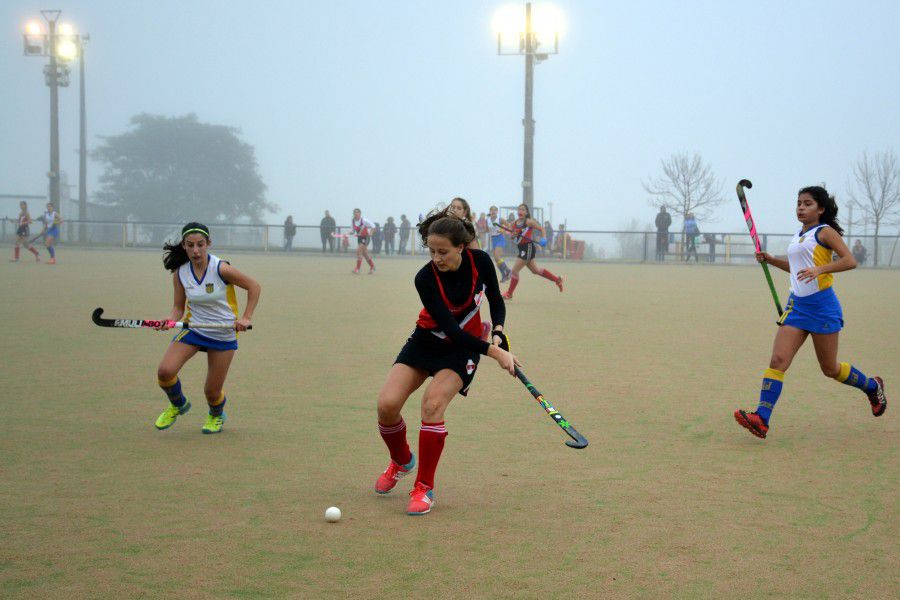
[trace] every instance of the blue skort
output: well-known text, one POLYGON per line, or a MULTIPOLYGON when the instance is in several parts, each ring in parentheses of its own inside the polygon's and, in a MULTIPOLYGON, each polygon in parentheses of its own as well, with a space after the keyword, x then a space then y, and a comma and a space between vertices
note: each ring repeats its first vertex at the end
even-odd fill
POLYGON ((805 297, 798 297, 791 293, 778 324, 791 326, 814 334, 827 334, 839 332, 843 327, 844 323, 841 305, 833 289, 830 287, 805 297))
POLYGON ((173 342, 177 342, 198 347, 200 351, 205 352, 209 350, 220 351, 233 350, 237 350, 238 346, 237 340, 225 341, 211 339, 192 330, 187 329, 180 332, 173 338, 173 342))
POLYGON ((491 236, 491 245, 492 249, 497 247, 502 248, 506 248, 506 239, 504 235, 500 234, 501 235, 497 235, 491 236))

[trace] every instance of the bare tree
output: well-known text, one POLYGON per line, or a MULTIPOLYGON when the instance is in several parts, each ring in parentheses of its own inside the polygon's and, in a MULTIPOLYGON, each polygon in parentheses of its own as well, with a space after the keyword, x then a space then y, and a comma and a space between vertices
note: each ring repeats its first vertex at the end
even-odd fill
POLYGON ((880 227, 890 223, 900 215, 900 166, 892 148, 871 158, 866 151, 853 167, 855 185, 850 185, 848 194, 853 202, 863 211, 864 217, 874 222, 874 266, 879 264, 878 238, 880 227))
POLYGON ((663 174, 652 179, 648 182, 642 182, 645 191, 654 197, 649 202, 656 207, 664 206, 669 210, 685 218, 688 213, 693 213, 696 218, 701 220, 711 215, 717 205, 725 199, 722 193, 723 181, 717 180, 710 165, 704 163, 699 154, 695 154, 690 158, 686 152, 672 154, 667 160, 661 161, 663 174))

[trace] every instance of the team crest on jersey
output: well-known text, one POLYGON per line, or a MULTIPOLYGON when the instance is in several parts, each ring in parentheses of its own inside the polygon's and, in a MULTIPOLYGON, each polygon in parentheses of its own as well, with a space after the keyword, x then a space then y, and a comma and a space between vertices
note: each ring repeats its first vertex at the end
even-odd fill
POLYGON ((214 284, 212 283, 208 283, 205 285, 206 293, 213 293, 214 289, 214 284))
POLYGON ((803 243, 805 240, 805 236, 801 236, 798 241, 798 243, 803 243))
POLYGON ((475 372, 476 367, 475 362, 471 359, 469 359, 466 365, 466 371, 468 375, 470 375, 475 372))

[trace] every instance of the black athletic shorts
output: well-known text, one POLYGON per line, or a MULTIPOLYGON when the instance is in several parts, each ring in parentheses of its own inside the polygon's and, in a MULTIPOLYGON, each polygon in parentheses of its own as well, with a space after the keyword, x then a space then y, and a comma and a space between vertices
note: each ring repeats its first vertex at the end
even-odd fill
POLYGON ((534 243, 529 243, 520 243, 517 245, 518 251, 518 258, 520 258, 527 262, 535 258, 536 252, 534 243))
POLYGON ((26 237, 30 234, 29 225, 22 225, 17 227, 16 231, 16 235, 22 237, 26 237))
POLYGON ((366 245, 366 247, 369 243, 369 236, 357 236, 358 244, 359 245, 366 245))
MULTIPOLYGON (((474 377, 480 358, 480 354, 436 338, 434 343, 417 338, 418 334, 414 334, 407 341, 395 360, 395 364, 399 363, 423 370, 432 376, 444 369, 449 369, 458 374, 462 381, 462 386, 458 393, 465 396, 474 377)), ((432 334, 423 332, 425 336, 432 334)))

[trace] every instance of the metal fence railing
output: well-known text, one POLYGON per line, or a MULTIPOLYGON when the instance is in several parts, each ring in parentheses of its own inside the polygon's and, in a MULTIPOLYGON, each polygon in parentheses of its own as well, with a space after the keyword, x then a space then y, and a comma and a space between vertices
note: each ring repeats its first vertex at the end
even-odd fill
MULTIPOLYGON (((613 231, 571 230, 562 235, 555 234, 546 246, 539 248, 538 256, 560 260, 651 262, 657 259, 657 233, 653 231, 613 231)), ((182 224, 127 221, 83 221, 69 220, 60 225, 60 244, 89 247, 160 248, 164 242, 178 239, 182 224)), ((730 264, 753 263, 753 244, 746 232, 734 233, 706 233, 696 237, 693 244, 681 233, 673 233, 659 240, 667 262, 690 260, 709 263, 730 264)), ((286 252, 283 224, 212 224, 209 229, 216 248, 270 252, 286 252)), ((900 235, 856 235, 845 238, 851 249, 858 239, 868 255, 862 266, 876 265, 885 267, 900 268, 900 235)), ((356 242, 352 239, 341 239, 323 235, 317 225, 298 225, 289 251, 296 252, 355 252, 356 242)), ((426 253, 414 228, 404 243, 396 235, 392 246, 385 241, 372 240, 369 250, 382 255, 392 249, 392 254, 422 254, 426 253)), ((776 255, 784 255, 792 234, 760 233, 761 243, 765 250, 776 255)), ((0 225, 0 241, 11 244, 15 239, 15 225, 4 220, 0 225)), ((511 256, 516 252, 515 243, 507 242, 506 253, 511 256)), ((40 222, 32 226, 32 234, 39 234, 40 222)), ((337 233, 350 231, 348 226, 339 226, 337 233)), ((486 247, 486 240, 482 239, 482 247, 486 247)))

